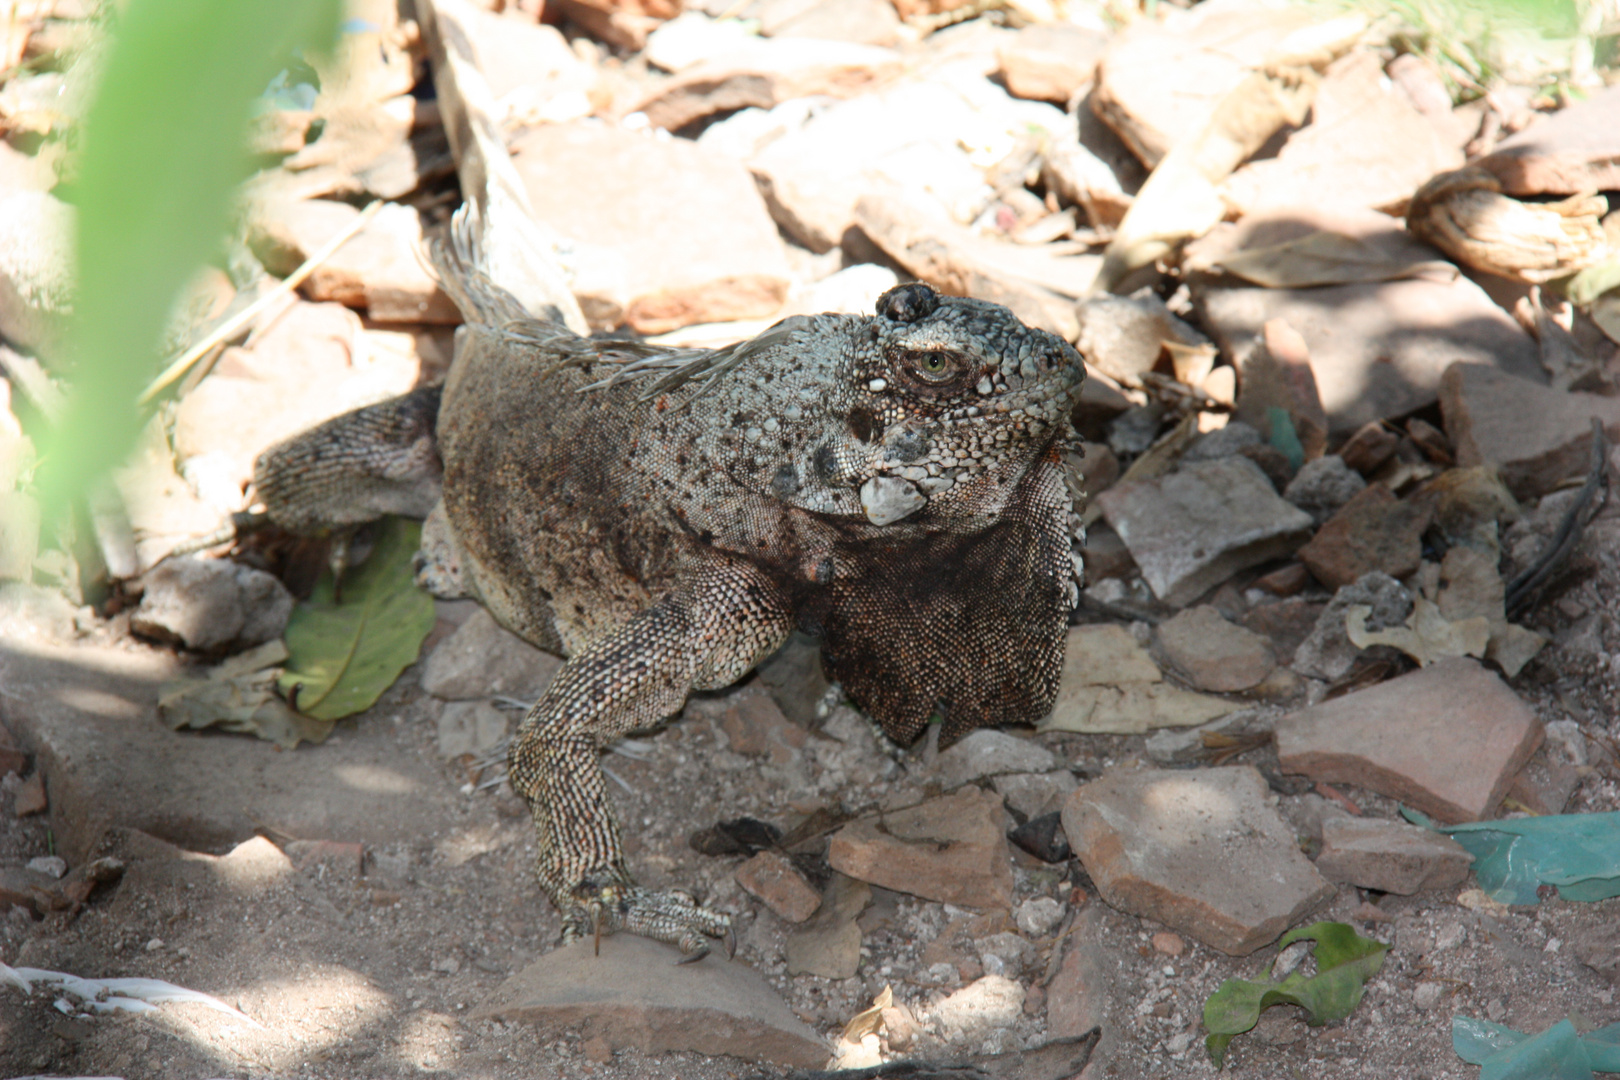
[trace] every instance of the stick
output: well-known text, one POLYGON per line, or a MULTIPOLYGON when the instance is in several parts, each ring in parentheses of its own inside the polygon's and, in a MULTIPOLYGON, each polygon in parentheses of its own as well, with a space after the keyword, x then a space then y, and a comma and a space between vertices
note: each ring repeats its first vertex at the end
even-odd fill
MULTIPOLYGON (((1510 618, 1525 608, 1553 572, 1576 547, 1587 520, 1586 512, 1601 488, 1606 498, 1608 474, 1607 454, 1609 448, 1604 429, 1600 421, 1594 417, 1592 423, 1590 466, 1587 478, 1554 535, 1527 567, 1506 586, 1505 609, 1510 618)), ((1603 500, 1597 500, 1596 506, 1601 506, 1603 500)))
POLYGON ((307 277, 367 224, 383 206, 383 200, 375 200, 363 209, 359 216, 312 254, 289 276, 272 289, 207 335, 173 362, 143 390, 137 399, 137 404, 146 405, 158 394, 185 374, 199 359, 216 346, 229 339, 272 303, 296 289, 307 277))

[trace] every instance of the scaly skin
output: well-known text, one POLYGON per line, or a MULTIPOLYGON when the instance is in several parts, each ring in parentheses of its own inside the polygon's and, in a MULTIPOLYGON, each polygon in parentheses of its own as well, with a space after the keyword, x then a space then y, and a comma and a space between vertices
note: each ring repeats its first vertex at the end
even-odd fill
MULTIPOLYGON (((430 519, 426 580, 477 596, 507 628, 571 658, 520 726, 510 753, 510 781, 530 806, 539 840, 537 879, 564 916, 565 937, 622 929, 675 943, 693 959, 729 924, 680 893, 656 893, 633 885, 596 757, 611 739, 674 715, 692 690, 723 687, 743 676, 799 627, 821 637, 827 672, 898 741, 911 742, 937 711, 946 743, 977 727, 1038 719, 1052 708, 1074 588, 1068 529, 1071 506, 1055 454, 1084 373, 1079 354, 1056 336, 1024 326, 1002 307, 908 284, 888 293, 874 316, 797 316, 732 349, 703 354, 582 338, 528 315, 482 273, 474 222, 462 214, 451 245, 434 252, 442 280, 467 319, 436 419, 437 446, 443 465, 443 512, 430 519)), ((431 484, 411 423, 379 424, 377 411, 419 415, 425 392, 382 405, 346 432, 343 417, 264 453, 255 482, 276 522, 353 521, 358 487, 310 469, 336 452, 370 476, 417 471, 431 484), (379 429, 405 433, 379 449, 379 429)))

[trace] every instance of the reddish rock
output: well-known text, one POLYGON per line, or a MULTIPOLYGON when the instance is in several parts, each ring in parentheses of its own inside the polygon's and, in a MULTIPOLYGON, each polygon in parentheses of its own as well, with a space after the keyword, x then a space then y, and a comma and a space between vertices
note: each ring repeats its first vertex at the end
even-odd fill
POLYGON ((1154 949, 1161 954, 1172 957, 1180 957, 1185 951, 1187 943, 1178 935, 1165 930, 1152 934, 1151 941, 1154 949))
POLYGON ((1321 583, 1335 589, 1355 582, 1364 574, 1378 570, 1399 579, 1415 571, 1421 560, 1421 537, 1430 522, 1431 510, 1425 503, 1399 500, 1382 485, 1372 485, 1348 502, 1296 553, 1299 559, 1321 583))
POLYGON ((498 1019, 534 1025, 543 1040, 553 1040, 570 1032, 605 1041, 612 1048, 635 1048, 646 1054, 692 1051, 805 1068, 818 1067, 828 1055, 821 1037, 794 1015, 762 975, 743 963, 712 954, 698 963, 677 965, 681 955, 670 946, 630 934, 616 934, 600 940, 600 955, 593 955, 593 942, 581 941, 555 949, 510 978, 469 1015, 478 1019, 498 1019))
POLYGON ((1306 709, 1280 720, 1275 734, 1282 769, 1321 781, 1353 784, 1400 800, 1447 824, 1487 818, 1542 740, 1542 727, 1532 710, 1500 679, 1472 659, 1450 658, 1390 681, 1306 709))
POLYGON ((813 915, 820 906, 821 898, 787 857, 772 851, 761 851, 742 864, 736 872, 736 880, 748 892, 759 899, 779 917, 790 923, 802 923, 813 915))
POLYGON ((1497 145, 1494 151, 1474 164, 1488 171, 1501 182, 1505 193, 1513 196, 1566 195, 1620 189, 1620 87, 1612 87, 1543 118, 1497 145))
POLYGON ((1311 578, 1308 570, 1302 563, 1293 562, 1258 578, 1253 582, 1254 586, 1274 595, 1285 598, 1293 597, 1310 584, 1311 578))
POLYGON ((43 775, 37 772, 25 780, 17 787, 14 797, 14 813, 19 818, 33 815, 45 811, 49 804, 43 775))
POLYGON ((1078 89, 1091 83, 1095 68, 1108 45, 1108 38, 1100 32, 1068 24, 1038 24, 1025 27, 996 50, 1002 79, 1013 95, 1066 104, 1078 89))
POLYGON ((1104 898, 1112 906, 1144 918, 1151 918, 1226 953, 1244 956, 1275 940, 1290 926, 1331 897, 1335 890, 1299 851, 1290 828, 1270 805, 1267 781, 1251 766, 1231 766, 1187 771, 1114 769, 1070 796, 1062 813, 1065 834, 1104 898))
POLYGON ((1279 656, 1290 658, 1310 634, 1326 606, 1320 602, 1293 597, 1278 602, 1258 606, 1246 614, 1241 621, 1244 627, 1269 639, 1279 656))
POLYGON ((1062 962, 1047 989, 1046 1017, 1048 1032, 1053 1038, 1075 1038, 1107 1023, 1111 1009, 1112 984, 1109 959, 1101 943, 1105 930, 1101 914, 1094 904, 1076 915, 1074 930, 1064 936, 1062 962))
POLYGON ((422 668, 421 684, 428 693, 443 700, 462 700, 505 695, 528 701, 537 700, 561 666, 561 659, 540 650, 498 624, 486 610, 480 608, 429 653, 422 668))
POLYGON ((1455 448, 1458 466, 1494 465, 1514 497, 1531 500, 1548 492, 1565 479, 1584 475, 1590 467, 1591 419, 1600 420, 1611 442, 1620 439, 1620 399, 1579 392, 1562 392, 1477 364, 1459 362, 1448 367, 1440 383, 1440 401, 1446 432, 1455 448))
POLYGON ((1229 457, 1191 465, 1157 479, 1119 484, 1097 497, 1106 519, 1125 543, 1156 596, 1173 605, 1187 604, 1242 569, 1292 554, 1309 533, 1310 515, 1283 501, 1257 465, 1241 457, 1229 457))
POLYGON ((1011 909, 1013 882, 1010 851, 1005 840, 1004 813, 1001 796, 971 786, 911 808, 853 822, 832 836, 827 859, 836 870, 862 881, 929 899, 970 907, 1011 909))
POLYGON ((528 131, 511 148, 538 220, 575 244, 574 291, 590 323, 603 328, 627 324, 642 333, 661 333, 690 324, 765 317, 774 314, 786 298, 790 276, 781 239, 746 169, 684 140, 658 140, 628 130, 587 123, 545 125, 528 131))
POLYGON ((1248 689, 1262 682, 1277 664, 1270 644, 1265 638, 1229 621, 1214 606, 1202 605, 1181 612, 1157 628, 1159 645, 1174 668, 1199 689, 1220 692, 1234 692, 1248 689))
POLYGON ((747 756, 768 757, 773 765, 783 765, 792 759, 796 750, 803 746, 807 737, 805 729, 789 721, 769 694, 748 688, 728 698, 724 712, 720 714, 719 724, 733 752, 747 756))
POLYGON ((1330 880, 1350 883, 1360 887, 1403 895, 1458 886, 1466 879, 1473 859, 1461 845, 1444 834, 1400 822, 1345 816, 1327 817, 1322 823, 1323 847, 1315 863, 1318 870, 1330 880))
POLYGON ((1339 449, 1338 454, 1347 466, 1365 476, 1371 475, 1394 455, 1400 441, 1399 436, 1379 421, 1373 421, 1363 426, 1339 449))
POLYGON ((1507 798, 1517 802, 1534 814, 1546 815, 1563 813, 1571 797, 1583 780, 1582 772, 1578 767, 1561 761, 1545 761, 1538 757, 1532 760, 1514 778, 1508 789, 1507 798))

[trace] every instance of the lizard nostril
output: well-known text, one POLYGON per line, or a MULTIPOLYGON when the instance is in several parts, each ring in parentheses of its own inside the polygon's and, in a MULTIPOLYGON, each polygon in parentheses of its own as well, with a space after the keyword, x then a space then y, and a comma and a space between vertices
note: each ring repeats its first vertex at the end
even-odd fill
POLYGON ((849 430, 856 439, 864 443, 870 443, 881 437, 883 428, 879 420, 867 409, 858 406, 847 417, 849 430))

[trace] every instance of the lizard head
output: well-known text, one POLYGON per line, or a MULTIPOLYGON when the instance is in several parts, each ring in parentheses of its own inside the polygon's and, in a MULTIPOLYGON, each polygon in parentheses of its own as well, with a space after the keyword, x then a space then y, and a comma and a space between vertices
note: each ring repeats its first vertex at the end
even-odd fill
POLYGON ((858 489, 862 512, 874 525, 888 525, 928 507, 932 516, 972 516, 998 512, 1000 498, 1046 448, 1067 417, 1085 374, 1079 352, 1058 336, 1024 325, 1006 307, 978 300, 944 296, 923 283, 895 287, 878 299, 876 318, 862 319, 841 374, 841 383, 828 403, 834 413, 825 438, 810 450, 810 469, 816 479, 833 489, 858 489))

